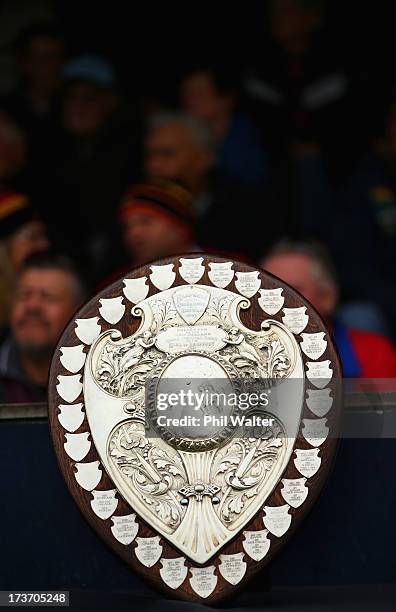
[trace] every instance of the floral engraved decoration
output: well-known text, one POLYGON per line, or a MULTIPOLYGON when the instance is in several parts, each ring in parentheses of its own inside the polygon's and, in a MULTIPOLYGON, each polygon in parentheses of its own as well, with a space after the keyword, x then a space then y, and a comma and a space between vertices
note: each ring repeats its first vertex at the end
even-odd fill
POLYGON ((284 452, 284 432, 282 426, 276 422, 271 426, 256 429, 261 431, 251 431, 246 434, 254 437, 243 437, 235 439, 231 444, 217 453, 212 469, 213 480, 220 488, 218 495, 222 501, 217 508, 218 516, 224 524, 229 525, 234 521, 249 504, 250 500, 256 496, 266 481, 269 474, 284 452))
POLYGON ((139 495, 151 512, 155 513, 166 525, 173 529, 180 525, 184 512, 184 508, 179 502, 180 497, 177 492, 186 480, 186 476, 181 459, 175 451, 166 451, 145 437, 144 424, 135 422, 127 422, 116 428, 110 439, 109 448, 109 453, 111 460, 123 476, 139 495))
POLYGON ((96 375, 96 380, 104 390, 113 395, 120 397, 128 396, 136 406, 144 406, 144 387, 148 373, 157 365, 163 356, 154 346, 154 337, 150 331, 146 331, 140 336, 125 344, 119 345, 108 342, 104 347, 99 357, 96 375))

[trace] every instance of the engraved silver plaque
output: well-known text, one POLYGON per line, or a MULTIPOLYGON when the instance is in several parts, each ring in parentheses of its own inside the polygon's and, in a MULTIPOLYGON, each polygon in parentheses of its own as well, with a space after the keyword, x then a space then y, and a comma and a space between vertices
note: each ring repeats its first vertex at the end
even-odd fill
POLYGON ((216 569, 215 566, 210 566, 201 568, 191 567, 190 570, 191 574, 190 583, 191 586, 196 593, 203 598, 207 598, 214 590, 216 586, 218 578, 215 574, 216 569))
POLYGON ((326 334, 323 332, 316 333, 301 333, 301 337, 304 339, 300 346, 304 353, 310 358, 315 360, 321 357, 325 351, 327 347, 327 341, 324 339, 326 334))
POLYGON ((239 583, 242 579, 246 572, 247 566, 246 562, 244 560, 244 552, 234 554, 230 555, 220 555, 220 559, 219 570, 221 575, 231 584, 235 585, 239 583))
POLYGON ((283 308, 284 315, 282 319, 283 323, 295 334, 300 334, 304 330, 308 323, 309 319, 308 315, 306 313, 307 308, 304 306, 296 308, 283 308))
POLYGON ((233 262, 226 262, 220 263, 214 262, 210 262, 208 276, 213 285, 219 288, 224 288, 228 286, 234 277, 233 262))
POLYGON ((158 536, 145 538, 139 537, 136 538, 137 545, 135 551, 136 556, 143 565, 150 568, 156 564, 160 558, 162 553, 163 548, 160 544, 160 537, 158 536))
POLYGON ((330 388, 318 390, 316 389, 308 389, 306 402, 309 408, 312 413, 319 417, 323 417, 328 413, 331 408, 333 403, 333 398, 330 396, 331 390, 330 388))
POLYGON ((296 457, 294 463, 299 472, 304 476, 308 478, 312 477, 319 470, 321 463, 321 459, 319 456, 319 449, 315 448, 310 450, 302 449, 295 449, 296 457))
POLYGON ((264 312, 270 315, 275 315, 282 307, 284 303, 283 290, 284 289, 280 288, 275 289, 259 289, 260 297, 257 301, 264 312))
POLYGON ((245 538, 242 544, 245 551, 249 556, 251 558, 256 561, 259 561, 264 558, 268 551, 270 547, 270 541, 268 537, 268 528, 263 530, 251 531, 244 531, 243 533, 245 538))
POLYGON ((205 268, 203 264, 203 256, 198 258, 180 258, 180 263, 179 272, 181 277, 187 282, 193 284, 197 283, 202 277, 205 271, 205 268))
POLYGON ((118 500, 116 497, 116 490, 102 491, 92 490, 93 499, 91 502, 91 506, 97 516, 104 520, 110 517, 116 511, 118 504, 118 500))
POLYGON ((239 292, 246 297, 249 298, 253 297, 257 292, 261 285, 261 281, 259 277, 259 271, 255 272, 236 272, 236 278, 235 285, 239 292))
POLYGON ((136 515, 133 513, 129 515, 119 516, 112 516, 111 519, 113 523, 111 530, 114 537, 122 544, 126 546, 130 544, 135 538, 138 532, 139 526, 136 520, 136 515))
POLYGON ((317 388, 322 389, 327 386, 331 379, 333 374, 333 370, 330 366, 331 362, 330 360, 325 360, 318 362, 307 362, 307 377, 312 384, 317 388))
POLYGON ((293 479, 282 479, 283 489, 282 487, 281 492, 282 496, 288 504, 294 508, 296 508, 302 505, 306 499, 308 495, 308 488, 306 484, 307 479, 305 478, 293 479))
POLYGON ((268 531, 277 537, 284 535, 289 528, 291 524, 292 517, 289 513, 290 506, 287 503, 286 505, 273 507, 265 506, 264 509, 265 514, 263 518, 264 524, 268 531))
POLYGON ((303 427, 302 432, 304 437, 308 442, 311 446, 318 447, 322 445, 326 439, 329 432, 329 428, 326 423, 327 423, 327 419, 325 417, 320 419, 303 419, 303 427))
POLYGON ((174 589, 178 589, 187 577, 188 568, 185 564, 186 559, 183 557, 169 559, 161 558, 162 567, 160 570, 160 575, 162 579, 170 588, 174 589))

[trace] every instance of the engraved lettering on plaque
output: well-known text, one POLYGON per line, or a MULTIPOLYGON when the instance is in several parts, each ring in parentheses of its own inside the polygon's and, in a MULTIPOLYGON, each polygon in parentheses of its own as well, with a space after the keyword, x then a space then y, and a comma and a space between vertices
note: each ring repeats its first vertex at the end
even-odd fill
POLYGON ((69 457, 76 461, 81 461, 88 453, 92 443, 88 440, 89 432, 77 433, 79 434, 71 433, 65 433, 66 442, 64 445, 65 450, 69 457))
POLYGON ((177 311, 183 320, 190 325, 194 325, 203 315, 209 303, 210 295, 208 291, 193 286, 189 286, 176 291, 173 296, 173 300, 177 311))
POLYGON ((136 538, 137 546, 135 549, 135 553, 139 561, 144 565, 149 568, 155 565, 161 557, 163 548, 160 544, 160 536, 155 536, 147 538, 138 537, 136 538))
POLYGON ((109 518, 115 511, 118 505, 118 500, 116 497, 116 490, 99 491, 93 490, 92 494, 94 498, 90 503, 93 510, 97 516, 104 520, 109 518))
POLYGON ((139 526, 136 520, 136 514, 132 513, 132 514, 121 516, 112 516, 113 525, 111 529, 113 535, 121 544, 125 545, 129 545, 135 538, 138 532, 139 526))
POLYGON ((235 281, 235 285, 239 292, 246 297, 249 298, 253 297, 257 292, 261 285, 261 280, 259 277, 259 271, 254 271, 252 272, 236 272, 237 281, 235 281))
POLYGON ((197 283, 202 277, 205 271, 205 268, 203 264, 203 256, 202 257, 192 259, 188 258, 180 258, 180 262, 179 273, 182 278, 188 283, 193 284, 197 283))
POLYGON ((277 537, 280 537, 286 533, 289 528, 291 524, 292 517, 289 513, 290 506, 287 503, 286 505, 273 507, 265 506, 264 509, 265 514, 263 518, 264 525, 268 530, 271 533, 277 537))
POLYGON ((219 288, 225 288, 231 282, 234 277, 234 270, 232 269, 233 263, 231 262, 215 263, 217 262, 210 262, 208 275, 210 280, 212 284, 219 288))
POLYGON ((333 399, 330 395, 331 390, 330 388, 317 390, 309 389, 307 391, 308 398, 307 396, 306 402, 308 406, 312 413, 319 417, 323 417, 328 413, 331 408, 333 403, 333 399))
POLYGON ((147 276, 134 279, 123 279, 124 287, 123 292, 127 299, 133 303, 136 304, 143 300, 147 297, 149 290, 149 286, 147 283, 147 276))
POLYGON ((99 323, 98 324, 99 318, 98 316, 86 319, 76 319, 76 324, 75 333, 78 338, 83 342, 88 345, 92 344, 96 338, 100 335, 101 331, 101 327, 99 323))
POLYGON ((110 298, 107 299, 103 298, 99 300, 100 304, 99 311, 103 319, 112 324, 115 324, 119 322, 123 316, 125 312, 125 306, 122 301, 123 300, 122 296, 118 297, 110 298))
POLYGON ((80 463, 76 463, 75 466, 78 469, 75 473, 75 477, 79 485, 83 488, 88 491, 92 491, 98 485, 100 481, 102 476, 102 472, 99 466, 99 461, 93 461, 95 462, 80 463))
POLYGON ((268 551, 270 547, 270 541, 268 537, 268 528, 263 530, 253 531, 245 531, 243 532, 245 539, 242 543, 243 547, 246 552, 253 560, 258 561, 264 558, 268 551))
POLYGON ((308 443, 315 447, 318 447, 322 445, 328 436, 329 430, 328 426, 326 425, 327 419, 325 418, 321 418, 319 419, 303 419, 303 425, 302 432, 304 437, 308 443))
POLYGON ((304 339, 300 346, 304 353, 310 358, 315 360, 321 357, 325 351, 327 347, 327 341, 324 339, 326 334, 323 332, 316 333, 301 333, 301 337, 304 339))
POLYGON ((195 351, 214 352, 226 346, 228 337, 227 333, 222 329, 210 326, 201 325, 194 327, 176 327, 170 328, 158 334, 156 342, 156 347, 160 350, 168 353, 173 354, 189 350, 195 351))
POLYGON ((284 297, 282 296, 283 290, 282 288, 278 288, 274 289, 259 289, 260 297, 257 301, 264 312, 270 315, 275 315, 282 307, 284 303, 284 297))
POLYGON ((210 566, 208 567, 197 568, 191 567, 190 570, 192 576, 190 579, 190 584, 192 588, 200 597, 205 598, 209 597, 214 590, 216 586, 218 578, 214 574, 215 570, 215 566, 210 566))
POLYGON ((175 281, 176 275, 174 271, 174 264, 165 264, 167 265, 154 266, 150 266, 151 270, 150 277, 151 282, 159 289, 163 291, 169 289, 175 281))
POLYGON ((283 323, 295 334, 300 334, 304 330, 308 323, 309 319, 308 315, 306 313, 307 308, 304 305, 303 307, 293 308, 283 308, 284 315, 282 318, 283 323))
POLYGON ((282 479, 283 487, 281 490, 281 493, 286 502, 293 508, 297 508, 303 504, 306 499, 308 495, 308 488, 306 485, 306 480, 308 480, 304 477, 297 479, 282 479))
POLYGON ((220 555, 220 563, 218 567, 219 570, 224 579, 233 585, 238 584, 242 579, 246 572, 247 567, 247 563, 243 560, 244 556, 243 552, 229 555, 220 555))
POLYGON ((333 374, 333 370, 330 366, 330 360, 326 360, 319 362, 307 362, 307 377, 314 386, 321 389, 325 387, 329 383, 331 379, 333 374))
POLYGON ((61 353, 60 360, 63 366, 71 373, 76 374, 81 369, 85 362, 86 354, 83 350, 85 345, 77 345, 79 346, 67 347, 61 347, 60 350, 61 353))
POLYGON ((84 404, 78 403, 76 404, 60 404, 59 407, 60 413, 59 411, 58 419, 61 424, 63 428, 73 433, 80 427, 83 422, 85 414, 82 409, 84 404))
POLYGON ((295 449, 296 457, 294 463, 298 471, 304 476, 308 478, 312 477, 319 469, 321 464, 321 459, 318 455, 320 449, 316 448, 312 449, 295 449))
POLYGON ((162 567, 160 570, 160 574, 162 579, 170 588, 175 589, 179 588, 184 581, 187 575, 188 569, 185 565, 186 558, 183 557, 169 559, 161 558, 160 563, 161 561, 162 567))
POLYGON ((60 375, 57 377, 58 381, 57 387, 57 391, 60 397, 66 401, 70 403, 74 402, 80 394, 82 390, 81 373, 76 375, 65 375, 67 376, 60 375))

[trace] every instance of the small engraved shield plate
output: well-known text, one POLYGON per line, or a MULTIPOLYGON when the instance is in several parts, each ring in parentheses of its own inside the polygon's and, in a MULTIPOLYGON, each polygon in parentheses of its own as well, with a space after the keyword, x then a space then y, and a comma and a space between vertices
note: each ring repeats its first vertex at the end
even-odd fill
POLYGON ((218 578, 215 574, 216 568, 213 566, 199 568, 193 567, 190 569, 192 576, 190 579, 190 583, 193 589, 200 597, 205 598, 209 597, 215 588, 217 583, 218 578))
POLYGON ((205 271, 205 268, 202 264, 203 260, 202 256, 198 258, 181 258, 180 261, 179 273, 182 278, 188 283, 193 284, 197 283, 202 277, 205 271))
POLYGON ((268 537, 268 528, 263 530, 251 531, 243 531, 245 539, 242 544, 245 551, 249 557, 256 561, 261 561, 265 556, 269 550, 271 542, 268 537))
POLYGON ((300 478, 298 479, 282 479, 283 487, 281 491, 282 495, 284 499, 288 504, 294 508, 297 508, 303 504, 307 497, 309 491, 307 485, 306 487, 307 478, 300 478))
POLYGON ((284 314, 282 319, 283 323, 295 334, 300 334, 306 327, 310 317, 306 314, 307 308, 303 306, 296 308, 283 308, 284 314))
POLYGON ((260 297, 257 301, 264 312, 270 315, 274 315, 279 312, 282 307, 284 303, 283 290, 281 287, 276 289, 259 289, 260 297))
POLYGON ((219 570, 221 574, 230 584, 235 585, 239 583, 242 579, 246 572, 247 566, 246 562, 244 560, 244 554, 243 552, 230 555, 220 555, 220 561, 219 570))
POLYGON ((287 503, 286 505, 280 506, 275 507, 265 506, 264 510, 265 512, 263 522, 268 531, 277 537, 280 537, 286 533, 290 526, 292 518, 289 512, 290 507, 287 503))
POLYGON ((325 351, 327 346, 327 341, 323 338, 325 338, 325 332, 319 332, 317 333, 301 333, 301 337, 303 338, 303 342, 300 344, 301 348, 305 354, 310 358, 315 360, 321 357, 325 351))
POLYGON ((147 538, 137 537, 136 539, 137 545, 135 549, 135 553, 140 562, 146 567, 150 568, 157 563, 161 556, 163 548, 160 544, 160 539, 157 535, 157 537, 151 537, 147 538))
POLYGON ((186 559, 183 556, 178 558, 169 559, 161 558, 162 569, 161 567, 160 571, 160 575, 162 579, 170 588, 175 589, 179 588, 184 581, 187 576, 188 568, 185 564, 186 559))

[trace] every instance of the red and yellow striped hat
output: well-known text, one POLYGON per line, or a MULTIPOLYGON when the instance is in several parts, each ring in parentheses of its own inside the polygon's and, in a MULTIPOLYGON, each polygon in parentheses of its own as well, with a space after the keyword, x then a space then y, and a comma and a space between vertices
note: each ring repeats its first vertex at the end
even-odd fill
POLYGON ((10 236, 23 225, 34 218, 34 212, 31 207, 28 198, 24 194, 8 191, 0 191, 0 239, 10 236))
POLYGON ((164 217, 169 221, 173 221, 177 223, 192 226, 194 219, 193 215, 192 196, 184 187, 174 181, 168 180, 157 179, 146 183, 138 184, 133 185, 125 195, 121 204, 119 211, 119 217, 121 221, 126 220, 131 213, 139 212, 156 216, 164 217))

